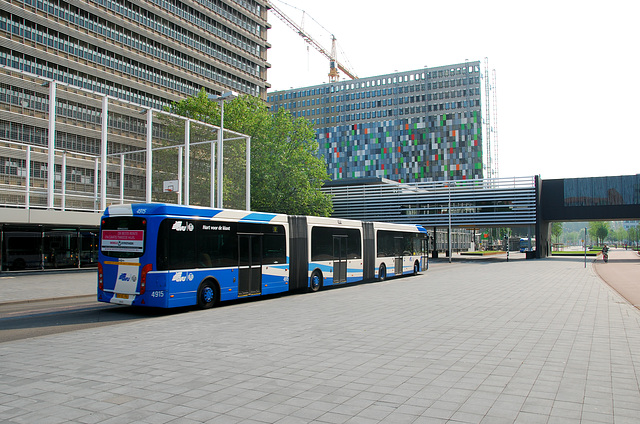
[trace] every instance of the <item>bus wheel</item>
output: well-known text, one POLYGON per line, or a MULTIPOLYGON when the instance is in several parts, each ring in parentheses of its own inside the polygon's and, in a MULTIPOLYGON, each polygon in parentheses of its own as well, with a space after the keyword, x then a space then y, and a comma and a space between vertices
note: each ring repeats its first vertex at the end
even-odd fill
POLYGON ((318 271, 314 271, 312 274, 311 279, 311 283, 309 289, 311 292, 315 292, 319 291, 322 286, 323 282, 323 278, 321 273, 318 271))
POLYGON ((417 261, 415 261, 413 269, 413 275, 417 275, 419 271, 419 262, 417 261))
POLYGON ((386 279, 386 267, 384 263, 380 265, 378 274, 380 282, 386 279))
POLYGON ((217 290, 216 286, 213 282, 209 281, 205 281, 199 287, 197 296, 198 296, 197 302, 199 308, 204 309, 208 309, 213 307, 217 299, 217 290))

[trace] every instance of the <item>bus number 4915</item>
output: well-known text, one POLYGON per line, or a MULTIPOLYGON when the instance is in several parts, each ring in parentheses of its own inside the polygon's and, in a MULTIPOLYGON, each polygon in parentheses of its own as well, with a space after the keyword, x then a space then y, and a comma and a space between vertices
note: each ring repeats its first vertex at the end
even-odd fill
POLYGON ((160 298, 164 297, 164 291, 152 291, 151 293, 151 297, 158 298, 160 298))

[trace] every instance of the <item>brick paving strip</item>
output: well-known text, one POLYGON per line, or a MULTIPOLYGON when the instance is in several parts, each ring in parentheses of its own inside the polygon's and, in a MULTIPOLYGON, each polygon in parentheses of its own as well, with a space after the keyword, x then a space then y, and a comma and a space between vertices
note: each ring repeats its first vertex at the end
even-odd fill
POLYGON ((21 423, 49 422, 116 423, 234 423, 427 423, 450 422, 473 423, 636 423, 640 412, 640 313, 599 278, 590 262, 585 269, 582 258, 551 258, 543 260, 473 261, 466 263, 434 263, 429 271, 414 277, 222 306, 211 310, 176 314, 120 325, 91 329, 0 344, 0 422, 21 423))
POLYGON ((615 290, 636 307, 640 308, 640 257, 638 253, 630 250, 612 249, 609 254, 609 262, 605 264, 602 260, 602 256, 599 256, 595 262, 595 267, 596 271, 601 278, 615 290))

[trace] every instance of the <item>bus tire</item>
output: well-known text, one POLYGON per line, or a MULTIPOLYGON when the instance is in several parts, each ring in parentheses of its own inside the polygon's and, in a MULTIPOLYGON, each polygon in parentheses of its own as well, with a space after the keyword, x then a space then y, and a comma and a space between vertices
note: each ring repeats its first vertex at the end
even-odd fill
POLYGON ((213 282, 208 280, 201 283, 198 289, 197 296, 197 304, 200 309, 208 309, 213 307, 217 301, 218 297, 218 290, 217 285, 213 282))
POLYGON ((386 278, 386 267, 384 263, 382 263, 379 268, 378 275, 379 282, 380 281, 384 281, 386 278))
POLYGON ((312 274, 311 276, 309 290, 311 292, 315 292, 319 291, 322 287, 323 283, 323 277, 321 272, 317 270, 315 270, 312 274))
POLYGON ((415 261, 413 269, 413 275, 417 275, 420 269, 420 266, 418 261, 415 261))

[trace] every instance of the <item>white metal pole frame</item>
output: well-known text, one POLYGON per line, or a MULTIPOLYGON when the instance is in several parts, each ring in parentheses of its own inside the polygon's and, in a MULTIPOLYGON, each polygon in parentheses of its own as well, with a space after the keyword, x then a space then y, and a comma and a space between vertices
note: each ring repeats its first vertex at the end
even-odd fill
POLYGON ((190 147, 189 143, 190 139, 190 127, 191 119, 187 119, 185 123, 184 152, 185 155, 184 160, 184 204, 189 206, 190 202, 190 193, 189 189, 190 181, 190 147))
POLYGON ((183 146, 179 146, 178 151, 178 204, 181 205, 182 203, 182 190, 183 178, 182 174, 183 170, 182 171, 183 153, 183 146))
POLYGON ((238 96, 238 93, 231 91, 223 93, 221 96, 212 95, 208 96, 209 100, 220 102, 221 108, 221 124, 218 132, 217 171, 217 207, 221 209, 223 208, 223 155, 224 111, 224 100, 230 100, 238 96))
MULTIPOLYGON (((216 192, 215 188, 216 182, 215 174, 216 152, 216 143, 212 139, 210 149, 211 147, 210 170, 210 207, 214 209, 216 205, 215 201, 216 197, 216 192)), ((220 130, 218 128, 218 133, 220 130)))
POLYGON ((27 144, 26 151, 26 166, 25 197, 25 209, 29 209, 30 197, 31 173, 31 146, 27 144))
POLYGON ((98 210, 97 204, 98 200, 98 185, 97 181, 99 172, 99 158, 95 156, 94 163, 94 212, 98 210))
POLYGON ((152 200, 152 175, 153 169, 152 146, 152 140, 153 134, 152 130, 153 120, 153 112, 150 107, 147 111, 147 120, 146 143, 146 155, 147 159, 146 176, 146 184, 145 201, 149 204, 152 200))
POLYGON ((246 175, 245 179, 246 183, 246 187, 245 189, 246 197, 245 208, 248 212, 252 209, 250 204, 251 200, 250 180, 251 152, 251 137, 249 136, 246 140, 246 169, 245 171, 246 175))
POLYGON ((120 204, 124 204, 124 183, 125 177, 124 179, 125 169, 125 156, 123 152, 121 155, 120 153, 120 204))
POLYGON ((107 145, 108 123, 108 96, 104 96, 102 99, 101 134, 101 157, 100 161, 101 165, 100 182, 100 204, 101 210, 105 210, 107 206, 107 145))
POLYGON ((48 126, 48 176, 47 197, 48 201, 47 206, 50 210, 54 208, 55 169, 55 142, 56 120, 56 81, 48 81, 49 91, 49 106, 48 115, 49 119, 48 126))
POLYGON ((62 158, 61 177, 61 210, 65 212, 66 206, 66 168, 67 154, 66 150, 67 149, 63 150, 62 158))
POLYGON ((223 142, 224 134, 223 136, 224 128, 224 100, 221 100, 221 119, 220 128, 218 132, 218 140, 217 163, 217 207, 221 209, 223 208, 223 142))

